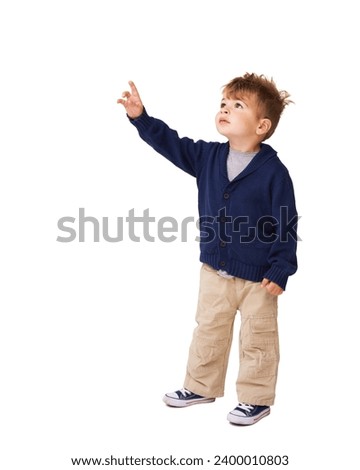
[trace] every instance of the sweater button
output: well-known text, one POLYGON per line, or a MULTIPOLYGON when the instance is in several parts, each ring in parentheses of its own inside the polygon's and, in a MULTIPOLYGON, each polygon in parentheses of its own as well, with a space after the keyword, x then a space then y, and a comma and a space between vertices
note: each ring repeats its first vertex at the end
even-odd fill
POLYGON ((220 263, 219 263, 221 267, 223 267, 227 264, 226 263, 225 261, 220 261, 220 263))
POLYGON ((226 242, 222 241, 221 240, 220 245, 221 247, 225 247, 226 246, 226 242))
POLYGON ((223 195, 224 199, 229 199, 230 195, 229 193, 224 193, 223 195))

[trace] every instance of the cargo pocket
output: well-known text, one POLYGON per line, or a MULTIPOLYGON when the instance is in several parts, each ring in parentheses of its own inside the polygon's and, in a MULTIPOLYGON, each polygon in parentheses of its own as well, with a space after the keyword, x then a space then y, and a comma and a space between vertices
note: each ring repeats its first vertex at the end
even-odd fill
POLYGON ((265 317, 250 318, 250 332, 251 330, 250 344, 254 346, 265 346, 268 344, 273 344, 278 343, 278 339, 277 316, 263 316, 265 317))
POLYGON ((247 366, 247 375, 252 378, 261 377, 268 377, 275 376, 277 372, 279 360, 279 344, 277 322, 277 316, 269 316, 249 318, 249 335, 246 339, 244 350, 247 366))

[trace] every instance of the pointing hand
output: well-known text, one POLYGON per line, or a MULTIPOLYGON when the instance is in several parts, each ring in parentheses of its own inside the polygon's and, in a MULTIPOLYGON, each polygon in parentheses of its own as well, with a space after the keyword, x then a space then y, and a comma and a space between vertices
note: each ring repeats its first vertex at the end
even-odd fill
POLYGON ((124 91, 122 94, 122 98, 118 99, 117 102, 123 105, 125 109, 127 114, 130 118, 134 119, 138 117, 142 114, 144 107, 140 98, 139 94, 135 85, 132 81, 129 81, 130 91, 124 91))

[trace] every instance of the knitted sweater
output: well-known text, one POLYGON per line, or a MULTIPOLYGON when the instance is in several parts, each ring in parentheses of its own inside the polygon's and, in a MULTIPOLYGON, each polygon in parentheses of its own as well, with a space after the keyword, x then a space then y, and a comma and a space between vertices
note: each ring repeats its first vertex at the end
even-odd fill
POLYGON ((214 268, 224 270, 231 275, 259 283, 265 277, 285 289, 288 277, 297 270, 296 250, 297 238, 296 232, 297 216, 293 187, 288 171, 279 159, 275 150, 267 144, 261 144, 260 150, 245 169, 231 183, 228 178, 226 164, 229 151, 229 143, 207 142, 200 140, 196 142, 186 137, 180 138, 177 132, 171 129, 162 121, 149 116, 145 109, 141 116, 130 121, 137 129, 141 138, 158 152, 182 170, 196 178, 198 189, 198 202, 200 234, 200 261, 208 264, 214 268))

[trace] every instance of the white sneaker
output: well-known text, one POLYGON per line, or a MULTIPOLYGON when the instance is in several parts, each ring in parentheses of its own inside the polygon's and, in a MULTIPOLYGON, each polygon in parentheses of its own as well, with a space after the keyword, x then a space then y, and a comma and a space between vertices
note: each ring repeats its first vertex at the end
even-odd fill
POLYGON ((227 418, 229 422, 233 424, 244 425, 249 425, 254 424, 261 419, 266 416, 270 414, 270 407, 268 406, 252 405, 244 403, 239 403, 237 407, 228 414, 227 418))
POLYGON ((168 406, 177 407, 184 407, 196 404, 214 402, 216 398, 207 398, 196 394, 184 388, 174 392, 166 393, 164 397, 163 396, 163 400, 168 406))

